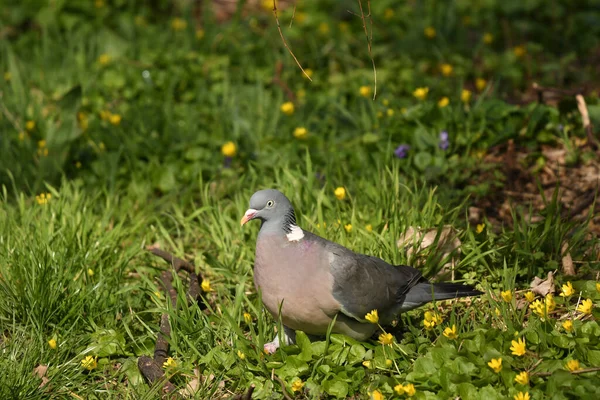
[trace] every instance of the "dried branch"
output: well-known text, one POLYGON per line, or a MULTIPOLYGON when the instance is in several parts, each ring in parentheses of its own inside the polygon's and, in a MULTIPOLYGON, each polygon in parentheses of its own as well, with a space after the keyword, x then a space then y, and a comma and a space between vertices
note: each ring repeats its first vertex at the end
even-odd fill
POLYGON ((374 85, 373 100, 375 100, 377 92, 377 72, 375 63, 374 58, 372 54, 372 40, 373 28, 371 11, 370 4, 370 0, 367 0, 368 11, 368 15, 365 16, 362 4, 362 0, 358 0, 358 2, 361 14, 360 16, 362 20, 363 24, 363 28, 367 39, 368 47, 368 53, 372 63, 374 75, 374 85), (369 18, 370 24, 370 35, 367 28, 366 21, 367 16, 369 18))
POLYGON ((584 98, 581 94, 577 94, 576 98, 578 109, 582 117, 582 124, 587 136, 588 144, 589 145, 596 149, 599 147, 597 142, 593 134, 593 128, 590 120, 588 111, 586 103, 584 98))
POLYGON ((273 11, 277 25, 277 28, 283 43, 286 48, 298 66, 306 77, 312 82, 312 80, 308 74, 307 74, 298 60, 291 49, 288 45, 286 40, 283 34, 280 24, 277 11, 276 0, 273 0, 273 11))

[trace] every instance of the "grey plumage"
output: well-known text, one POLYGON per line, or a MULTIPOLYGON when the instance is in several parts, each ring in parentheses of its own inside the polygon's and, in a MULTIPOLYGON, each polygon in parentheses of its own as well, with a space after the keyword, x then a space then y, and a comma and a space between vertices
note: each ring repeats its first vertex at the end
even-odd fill
MULTIPOLYGON (((294 210, 288 199, 279 191, 269 189, 256 192, 250 200, 250 207, 242 219, 242 225, 252 219, 259 219, 263 222, 257 239, 254 275, 256 288, 261 291, 264 305, 274 317, 278 318, 280 305, 282 321, 291 340, 293 330, 300 330, 313 335, 324 335, 332 319, 337 315, 337 321, 332 331, 346 334, 358 340, 366 340, 378 327, 365 321, 365 314, 377 309, 382 325, 388 324, 400 313, 433 301, 482 294, 469 286, 450 283, 429 283, 418 270, 408 266, 393 266, 378 258, 356 253, 344 247, 297 227, 294 210)), ((265 350, 272 351, 280 344, 273 342, 265 345, 265 350)))

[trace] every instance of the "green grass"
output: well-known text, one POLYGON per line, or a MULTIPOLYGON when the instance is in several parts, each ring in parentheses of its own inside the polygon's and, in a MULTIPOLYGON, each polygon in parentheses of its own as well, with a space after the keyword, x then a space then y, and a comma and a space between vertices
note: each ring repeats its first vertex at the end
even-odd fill
MULTIPOLYGON (((378 73, 378 97, 361 97, 360 87, 374 84, 361 21, 345 11, 359 6, 322 1, 318 5, 300 4, 293 27, 288 26, 292 10, 280 11, 285 36, 304 66, 313 70, 313 83, 304 78, 281 43, 271 14, 261 10, 217 24, 207 8, 199 20, 190 4, 156 1, 152 7, 125 1, 105 1, 100 4, 16 2, 0 12, 0 73, 0 289, 0 398, 157 398, 161 388, 146 385, 136 365, 140 355, 152 355, 162 312, 171 320, 170 355, 178 364, 165 372, 179 390, 201 374, 196 398, 223 398, 255 385, 254 398, 282 398, 281 380, 290 396, 310 398, 393 397, 395 385, 414 383, 416 398, 506 399, 528 390, 533 399, 591 399, 599 396, 599 373, 570 374, 565 368, 567 360, 578 360, 583 368, 600 368, 600 291, 597 287, 599 241, 586 221, 564 219, 556 191, 534 223, 527 217, 527 204, 512 207, 513 225, 499 226, 484 218, 470 222, 467 208, 507 184, 503 170, 483 162, 482 155, 511 140, 530 152, 522 167, 535 171, 543 146, 567 147, 569 166, 578 167, 597 156, 591 149, 573 144, 585 136, 575 102, 566 97, 556 107, 533 102, 515 106, 534 81, 546 86, 575 87, 594 82, 593 67, 586 62, 598 45, 600 16, 587 1, 575 7, 561 0, 552 8, 536 2, 378 2, 373 5, 373 51, 378 73), (296 344, 267 357, 262 351, 263 344, 274 339, 276 322, 262 307, 251 278, 257 225, 238 226, 252 192, 268 186, 282 190, 295 205, 300 226, 359 252, 375 255, 395 264, 412 263, 433 279, 451 257, 456 261, 455 278, 487 292, 478 300, 431 305, 401 316, 404 334, 388 347, 373 341, 360 343, 336 334, 312 343, 300 333, 296 344), (186 279, 174 276, 179 302, 174 309, 161 293, 158 277, 169 266, 144 250, 152 243, 194 263, 213 290, 203 293, 203 306, 186 304, 186 279), (523 297, 531 279, 561 269, 564 242, 576 264, 577 276, 556 275, 556 311, 544 320, 531 311, 523 297), (396 242, 410 228, 439 231, 451 225, 460 240, 460 252, 447 257, 429 247, 413 257, 396 242), (427 331, 424 327, 425 310, 439 312, 444 321, 427 331), (526 340, 528 353, 513 356, 509 348, 517 336, 526 340), (296 106, 292 116, 279 111, 290 89, 296 106), (229 160, 221 152, 221 145, 234 141, 237 153, 229 160), (575 310, 585 298, 595 304, 590 316, 575 310), (531 371, 529 386, 514 383, 519 371, 531 371), (567 299, 557 295, 568 280, 576 293, 567 299), (398 159, 393 152, 401 144, 411 145, 406 158, 398 159), (97 359, 97 367, 89 371, 80 364, 87 355, 97 359), (439 132, 449 131, 449 149, 439 147, 439 132), (502 357, 503 370, 495 374, 487 362, 502 357), (307 127, 308 137, 299 140, 292 135, 296 127, 307 127), (412 96, 417 87, 430 88, 424 101, 412 96), (32 372, 38 365, 48 366, 44 382, 32 372), (281 62, 284 88, 272 81, 281 62), (453 324, 458 328, 456 340, 442 335, 453 324), (337 200, 335 188, 346 187, 347 199, 337 200), (183 30, 172 29, 177 16, 188 24, 183 30), (454 67, 450 77, 440 73, 441 63, 454 67), (429 40, 422 31, 431 25, 437 36, 429 40), (501 290, 514 293, 511 302, 502 301, 501 290), (574 330, 567 333, 561 323, 573 319, 574 330), (476 78, 485 78, 487 87, 476 89, 476 78), (292 392, 293 382, 303 381, 303 390, 292 392), (469 102, 460 100, 464 89, 472 92, 469 102), (450 98, 448 107, 437 106, 442 96, 450 98), (482 41, 485 33, 493 35, 492 44, 482 41), (52 195, 45 205, 35 196, 52 195), (516 46, 524 46, 525 55, 515 55, 516 46)), ((593 123, 600 127, 597 92, 585 96, 593 123)))

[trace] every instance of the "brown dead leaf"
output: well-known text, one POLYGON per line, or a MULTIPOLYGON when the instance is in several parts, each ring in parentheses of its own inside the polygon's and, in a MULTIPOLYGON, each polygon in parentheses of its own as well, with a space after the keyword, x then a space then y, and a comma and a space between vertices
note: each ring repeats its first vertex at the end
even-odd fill
POLYGON ((42 379, 42 381, 38 387, 42 387, 46 385, 49 381, 49 379, 45 376, 48 369, 48 365, 38 365, 38 366, 34 368, 33 373, 37 377, 42 379))
POLYGON ((568 244, 565 240, 562 245, 561 249, 562 259, 562 271, 564 275, 575 275, 576 273, 574 266, 574 264, 569 251, 568 253, 568 244))
POLYGON ((538 277, 534 278, 530 285, 532 292, 537 294, 541 296, 545 296, 550 293, 555 293, 554 281, 554 277, 553 279, 554 273, 552 272, 548 272, 547 279, 544 280, 538 277))
POLYGON ((191 375, 192 379, 188 382, 185 388, 180 390, 179 393, 184 397, 194 397, 198 391, 200 387, 202 376, 198 368, 194 368, 194 375, 191 375))

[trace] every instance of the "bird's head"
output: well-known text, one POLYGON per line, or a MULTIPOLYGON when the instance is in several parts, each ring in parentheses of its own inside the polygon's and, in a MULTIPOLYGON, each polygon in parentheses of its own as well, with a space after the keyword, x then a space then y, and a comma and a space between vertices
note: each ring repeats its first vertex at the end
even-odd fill
POLYGON ((291 224, 295 224, 295 219, 294 210, 290 202, 284 194, 274 189, 267 189, 258 191, 252 195, 249 204, 249 208, 245 213, 241 220, 241 226, 249 221, 255 219, 260 219, 263 223, 272 222, 280 222, 283 228, 291 224))

